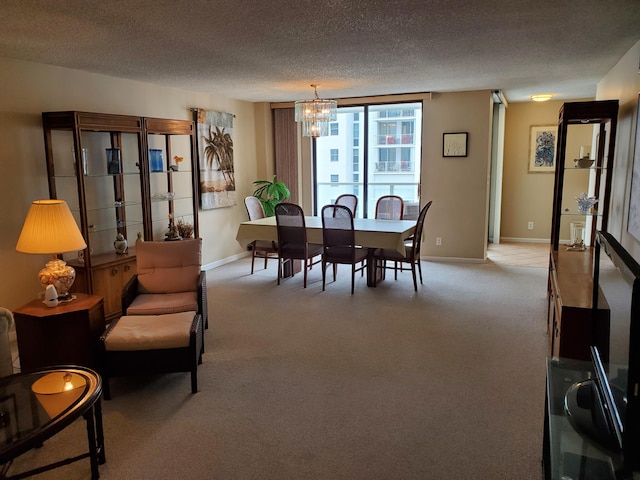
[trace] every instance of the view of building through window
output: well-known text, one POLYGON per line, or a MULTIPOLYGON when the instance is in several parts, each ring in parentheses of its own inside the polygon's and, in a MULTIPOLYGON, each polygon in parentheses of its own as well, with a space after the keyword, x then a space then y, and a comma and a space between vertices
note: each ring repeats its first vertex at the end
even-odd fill
POLYGON ((349 193, 359 197, 357 216, 374 218, 377 199, 384 195, 397 195, 402 197, 405 203, 405 219, 416 219, 419 208, 420 159, 422 123, 422 103, 371 105, 339 108, 337 118, 330 126, 331 136, 317 138, 315 147, 316 211, 320 211, 323 206, 334 202, 339 195, 349 193))

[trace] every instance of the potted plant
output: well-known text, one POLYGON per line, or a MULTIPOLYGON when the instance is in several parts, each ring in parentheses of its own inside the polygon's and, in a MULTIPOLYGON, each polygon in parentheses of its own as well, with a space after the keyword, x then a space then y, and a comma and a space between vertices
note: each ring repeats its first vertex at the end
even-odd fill
POLYGON ((282 182, 276 180, 276 175, 273 175, 272 180, 257 180, 252 183, 257 187, 253 193, 253 195, 261 201, 266 217, 274 216, 275 212, 275 206, 282 201, 290 198, 290 192, 287 186, 282 182))

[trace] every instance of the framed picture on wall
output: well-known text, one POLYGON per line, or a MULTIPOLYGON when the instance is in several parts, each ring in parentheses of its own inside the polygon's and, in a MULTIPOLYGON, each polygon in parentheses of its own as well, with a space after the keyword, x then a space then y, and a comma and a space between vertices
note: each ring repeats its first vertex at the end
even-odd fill
MULTIPOLYGON (((628 231, 636 240, 640 241, 640 122, 637 121, 635 140, 634 155, 632 170, 632 178, 630 192, 628 223, 628 231)), ((640 112, 640 93, 638 99, 638 112, 640 112)))
POLYGON ((529 167, 529 173, 545 173, 554 172, 555 168, 555 155, 557 144, 557 126, 531 126, 530 132, 529 167))
POLYGON ((467 157, 468 137, 468 132, 456 132, 452 133, 443 133, 443 157, 467 157))
POLYGON ((200 208, 205 210, 232 206, 236 205, 236 196, 233 147, 233 123, 234 115, 230 113, 193 109, 196 124, 200 189, 200 208))

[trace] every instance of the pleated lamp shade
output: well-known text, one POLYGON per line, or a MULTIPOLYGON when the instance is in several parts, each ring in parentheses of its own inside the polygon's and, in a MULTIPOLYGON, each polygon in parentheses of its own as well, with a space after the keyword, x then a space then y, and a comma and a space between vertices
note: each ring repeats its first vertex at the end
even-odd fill
POLYGON ((66 202, 62 200, 35 200, 29 210, 16 246, 16 250, 23 253, 40 254, 51 254, 75 251, 86 248, 86 243, 66 202))
POLYGON ((85 249, 87 245, 68 206, 65 201, 52 199, 52 200, 35 200, 29 210, 16 246, 16 250, 23 253, 38 254, 53 254, 54 258, 39 272, 38 279, 43 287, 54 286, 59 299, 66 300, 72 298, 69 291, 75 279, 75 270, 61 259, 56 258, 55 254, 85 249))

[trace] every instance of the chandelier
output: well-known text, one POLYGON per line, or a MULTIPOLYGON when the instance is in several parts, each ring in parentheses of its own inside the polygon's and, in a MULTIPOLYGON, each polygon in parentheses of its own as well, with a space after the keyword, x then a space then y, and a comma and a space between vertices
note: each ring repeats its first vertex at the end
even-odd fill
POLYGON ((314 91, 314 96, 313 100, 295 101, 295 122, 302 122, 302 130, 303 136, 315 137, 325 136, 329 134, 329 122, 337 119, 337 101, 320 99, 317 93, 318 84, 312 84, 314 91))

